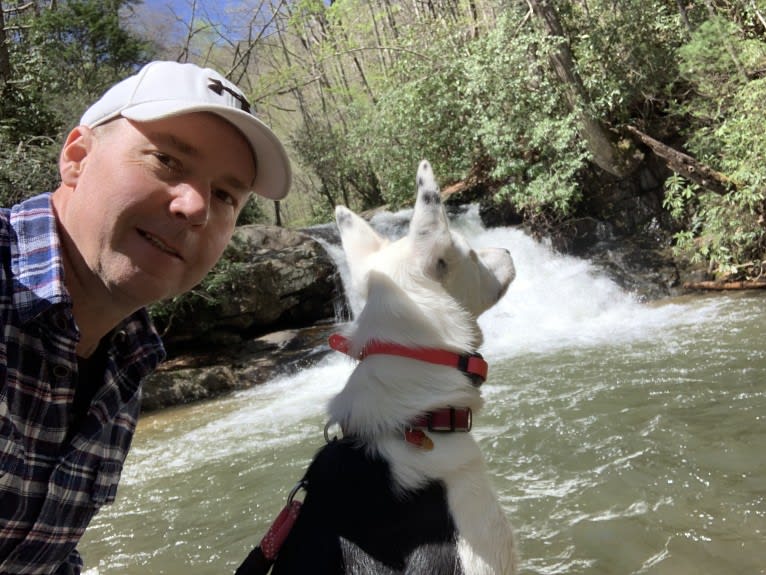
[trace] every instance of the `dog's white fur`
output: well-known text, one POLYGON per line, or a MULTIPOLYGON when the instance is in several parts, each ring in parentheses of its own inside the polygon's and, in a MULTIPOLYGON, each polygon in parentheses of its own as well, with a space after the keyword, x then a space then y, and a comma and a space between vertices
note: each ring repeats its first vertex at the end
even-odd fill
MULTIPOLYGON (((365 220, 343 207, 336 208, 336 218, 351 274, 351 285, 367 302, 348 332, 353 356, 371 340, 393 342, 409 346, 439 348, 461 353, 474 352, 483 343, 477 317, 501 299, 516 274, 510 254, 504 249, 473 250, 463 237, 451 230, 430 165, 424 160, 418 168, 418 195, 408 234, 393 243, 377 234, 365 220)), ((340 393, 329 404, 330 419, 388 461, 399 490, 410 491, 431 480, 441 480, 446 486, 448 504, 459 533, 458 550, 466 573, 476 575, 515 574, 517 565, 512 529, 489 482, 483 457, 471 433, 428 433, 435 447, 427 452, 403 441, 402 428, 419 414, 445 406, 470 407, 475 415, 483 405, 480 393, 459 370, 401 357, 372 355, 359 364, 340 393)))

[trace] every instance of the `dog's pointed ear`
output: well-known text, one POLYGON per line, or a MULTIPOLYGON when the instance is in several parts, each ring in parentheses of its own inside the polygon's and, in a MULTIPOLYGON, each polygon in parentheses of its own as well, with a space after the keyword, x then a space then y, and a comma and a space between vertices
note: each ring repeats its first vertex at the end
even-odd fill
POLYGON ((335 210, 335 217, 344 251, 351 267, 352 266, 380 249, 389 242, 377 233, 365 220, 344 206, 337 206, 335 210))
POLYGON ((412 219, 410 223, 409 235, 415 241, 435 236, 448 231, 449 227, 448 219, 441 200, 440 191, 435 179, 430 163, 424 159, 419 166, 416 179, 417 185, 417 198, 412 219))

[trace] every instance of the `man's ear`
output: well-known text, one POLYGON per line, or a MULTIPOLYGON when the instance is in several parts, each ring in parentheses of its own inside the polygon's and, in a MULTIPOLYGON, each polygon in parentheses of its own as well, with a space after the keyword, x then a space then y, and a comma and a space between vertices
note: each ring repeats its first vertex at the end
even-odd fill
POLYGON ((92 130, 85 126, 77 126, 69 132, 61 152, 59 160, 59 165, 62 184, 72 187, 75 186, 82 170, 84 160, 92 149, 94 137, 92 130))

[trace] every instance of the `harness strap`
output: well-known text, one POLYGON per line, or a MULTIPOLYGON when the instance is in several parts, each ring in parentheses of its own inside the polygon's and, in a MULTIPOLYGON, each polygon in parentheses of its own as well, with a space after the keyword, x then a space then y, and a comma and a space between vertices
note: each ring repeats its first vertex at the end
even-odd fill
POLYGON ((306 486, 306 481, 302 480, 293 489, 289 495, 287 504, 281 511, 257 547, 253 549, 236 571, 234 575, 267 575, 276 559, 281 547, 288 536, 300 513, 302 502, 293 498, 297 492, 306 486))
POLYGON ((261 541, 259 546, 262 550, 264 556, 269 562, 275 562, 277 555, 299 515, 301 506, 301 502, 296 500, 288 503, 281 511, 268 531, 261 541))

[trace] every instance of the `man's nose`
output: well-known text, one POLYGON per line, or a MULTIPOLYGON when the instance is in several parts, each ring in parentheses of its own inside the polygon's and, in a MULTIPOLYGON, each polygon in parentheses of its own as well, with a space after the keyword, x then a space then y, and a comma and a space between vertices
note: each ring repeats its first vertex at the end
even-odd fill
POLYGON ((198 183, 183 182, 178 184, 174 192, 174 197, 171 203, 171 212, 178 217, 186 219, 190 225, 197 226, 205 225, 208 221, 210 208, 210 199, 211 195, 209 186, 198 183))

